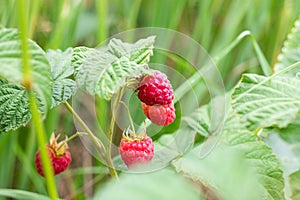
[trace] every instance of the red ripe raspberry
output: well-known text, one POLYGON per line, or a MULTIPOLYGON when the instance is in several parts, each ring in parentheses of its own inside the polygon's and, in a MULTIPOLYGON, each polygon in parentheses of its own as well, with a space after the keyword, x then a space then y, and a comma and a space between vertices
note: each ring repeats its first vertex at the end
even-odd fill
MULTIPOLYGON (((56 175, 66 170, 72 160, 70 152, 68 150, 68 145, 63 141, 57 144, 57 140, 59 136, 56 139, 53 133, 51 136, 50 142, 46 147, 48 151, 50 159, 53 169, 54 175, 56 175)), ((40 150, 39 149, 36 153, 35 159, 35 163, 37 171, 41 176, 44 176, 40 154, 40 150)))
POLYGON ((161 105, 165 105, 171 103, 174 98, 172 87, 166 75, 158 71, 154 71, 154 76, 148 75, 144 77, 144 78, 139 85, 138 91, 138 98, 143 102, 148 105, 154 105, 156 104, 161 105))
POLYGON ((149 164, 151 161, 154 155, 154 146, 150 137, 146 136, 142 138, 137 138, 133 139, 129 137, 127 137, 123 135, 123 137, 120 143, 120 145, 119 152, 122 158, 122 159, 127 166, 129 168, 136 167, 134 166, 149 164))
POLYGON ((155 105, 151 106, 147 105, 144 103, 142 103, 142 108, 145 115, 149 118, 151 122, 159 126, 166 126, 172 123, 175 119, 176 118, 174 106, 173 102, 169 103, 171 104, 163 105, 155 105))

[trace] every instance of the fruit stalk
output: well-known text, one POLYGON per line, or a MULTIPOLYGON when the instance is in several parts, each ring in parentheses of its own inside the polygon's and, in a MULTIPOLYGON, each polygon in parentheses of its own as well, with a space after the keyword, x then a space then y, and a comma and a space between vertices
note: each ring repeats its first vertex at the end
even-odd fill
POLYGON ((130 125, 133 131, 134 133, 135 131, 135 129, 133 121, 131 116, 129 110, 128 106, 122 101, 119 102, 125 107, 125 108, 127 112, 128 118, 129 116, 130 125))
POLYGON ((119 104, 123 95, 124 91, 124 87, 122 88, 121 88, 115 100, 113 105, 112 116, 109 132, 109 139, 107 149, 107 159, 109 167, 109 169, 111 173, 115 173, 115 174, 117 178, 117 172, 115 171, 113 163, 111 157, 111 151, 113 136, 115 122, 115 118, 119 104))
POLYGON ((91 138, 95 145, 99 148, 100 152, 105 152, 105 149, 103 144, 99 140, 93 133, 85 123, 80 117, 74 110, 71 105, 67 102, 64 103, 64 104, 69 111, 79 123, 86 132, 90 138, 91 138))
MULTIPOLYGON (((86 135, 88 135, 84 132, 78 132, 72 135, 73 136, 67 137, 64 141, 64 143, 67 143, 72 140, 79 136, 86 135)), ((62 148, 63 148, 64 144, 63 143, 56 149, 59 150, 62 148)))
MULTIPOLYGON (((64 103, 64 104, 69 111, 79 123, 86 132, 90 138, 91 138, 95 145, 99 148, 99 152, 102 153, 103 158, 106 158, 106 162, 110 165, 112 163, 111 158, 107 158, 105 148, 101 141, 99 141, 99 140, 93 133, 85 123, 80 117, 74 110, 71 105, 67 102, 64 103)), ((113 167, 113 169, 109 166, 109 169, 111 176, 115 178, 116 179, 118 179, 118 177, 117 173, 113 167)))

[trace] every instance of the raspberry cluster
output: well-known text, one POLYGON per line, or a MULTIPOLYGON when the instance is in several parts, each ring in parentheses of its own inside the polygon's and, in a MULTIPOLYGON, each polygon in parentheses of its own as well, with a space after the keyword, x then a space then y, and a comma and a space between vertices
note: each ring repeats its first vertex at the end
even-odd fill
POLYGON ((174 96, 172 87, 166 75, 159 71, 155 70, 153 75, 146 75, 140 83, 138 90, 138 97, 142 102, 142 108, 144 113, 151 121, 153 123, 159 126, 166 126, 172 123, 176 118, 174 106, 173 102, 174 96))

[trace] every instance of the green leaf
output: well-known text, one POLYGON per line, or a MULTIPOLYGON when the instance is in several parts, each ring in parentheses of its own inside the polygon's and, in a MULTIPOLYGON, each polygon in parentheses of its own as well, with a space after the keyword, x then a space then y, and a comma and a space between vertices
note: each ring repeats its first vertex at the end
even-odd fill
POLYGON ((74 69, 72 65, 71 66, 72 54, 72 48, 69 48, 64 51, 64 52, 58 49, 59 50, 47 50, 46 55, 51 67, 51 72, 53 80, 61 79, 69 77, 74 73, 74 69))
POLYGON ((298 117, 290 124, 285 128, 279 129, 280 128, 275 128, 271 131, 277 133, 278 133, 281 138, 285 141, 290 144, 295 144, 299 143, 300 145, 300 116, 296 116, 298 117))
POLYGON ((288 127, 282 129, 276 128, 272 128, 267 129, 269 136, 263 140, 267 143, 267 144, 272 147, 274 153, 280 161, 282 168, 284 172, 285 184, 285 190, 286 196, 290 196, 291 193, 288 176, 295 171, 299 169, 300 163, 300 156, 299 158, 300 150, 300 137, 299 133, 300 127, 300 117, 296 117, 298 118, 292 123, 288 125, 288 127))
POLYGON ((183 117, 182 120, 186 122, 188 122, 187 123, 191 129, 195 130, 197 133, 205 137, 207 137, 211 134, 210 125, 210 113, 209 108, 211 108, 207 105, 206 105, 199 108, 189 116, 183 117))
POLYGON ((219 199, 230 200, 245 200, 262 199, 258 192, 260 189, 257 180, 257 175, 251 166, 251 163, 243 158, 243 154, 228 146, 222 146, 218 145, 206 158, 200 158, 200 152, 202 147, 198 146, 178 160, 173 163, 177 171, 192 179, 203 183, 207 188, 215 193, 215 196, 219 196, 219 199))
POLYGON ((46 196, 39 194, 31 192, 21 190, 11 189, 0 189, 0 196, 2 196, 15 199, 28 200, 50 200, 50 198, 46 196))
POLYGON ((51 68, 52 77, 54 81, 52 91, 52 107, 56 106, 61 103, 66 101, 72 97, 75 93, 77 89, 76 82, 74 81, 70 78, 69 77, 73 75, 74 71, 74 67, 71 65, 72 55, 72 49, 70 48, 63 52, 60 50, 48 50, 46 54, 50 64, 51 68))
POLYGON ((298 170, 300 165, 300 160, 299 156, 300 150, 300 143, 290 144, 285 141, 281 138, 279 136, 276 132, 271 131, 271 132, 268 137, 264 140, 268 145, 272 147, 274 155, 275 154, 279 160, 281 164, 281 168, 283 169, 285 182, 285 192, 286 196, 290 196, 290 192, 291 193, 289 184, 288 175, 296 170, 298 170))
POLYGON ((73 49, 71 64, 74 69, 74 76, 76 77, 83 66, 86 58, 90 55, 89 54, 93 52, 95 50, 92 48, 90 48, 82 46, 81 47, 77 47, 73 49))
MULTIPOLYGON (((22 63, 22 56, 20 36, 16 29, 0 28, 0 76, 6 79, 10 82, 16 84, 20 84, 23 78, 22 63)), ((28 40, 28 47, 30 56, 30 60, 32 67, 32 73, 34 81, 34 85, 33 86, 37 96, 41 100, 40 104, 42 112, 46 112, 51 105, 51 100, 52 82, 49 64, 44 52, 34 41, 28 40)))
POLYGON ((28 95, 24 88, 15 84, 12 84, 5 80, 0 78, 0 103, 1 101, 0 108, 0 133, 5 132, 16 129, 27 124, 31 118, 31 115, 29 107, 29 102, 28 95))
POLYGON ((296 200, 300 199, 300 170, 298 170, 293 173, 289 175, 290 184, 291 188, 291 193, 292 191, 291 198, 292 200, 296 200))
POLYGON ((225 113, 226 104, 229 104, 228 98, 225 96, 226 97, 220 96, 218 96, 213 99, 212 100, 209 105, 205 105, 197 109, 188 116, 182 117, 182 121, 186 122, 191 129, 196 131, 199 134, 205 137, 208 137, 212 135, 216 135, 220 132, 220 128, 223 127, 225 118, 225 113))
POLYGON ((251 130, 255 130, 259 128, 273 126, 277 126, 281 128, 286 127, 290 123, 294 121, 300 108, 300 88, 299 90, 300 80, 293 78, 276 77, 270 78, 253 74, 244 74, 240 83, 236 87, 232 96, 233 100, 233 109, 240 115, 241 121, 244 124, 251 130))
POLYGON ((182 122, 180 129, 179 129, 175 132, 171 134, 165 134, 161 136, 158 140, 158 144, 161 145, 162 149, 166 148, 170 150, 170 151, 177 152, 173 154, 177 156, 180 155, 181 155, 188 151, 193 144, 194 142, 196 131, 188 126, 185 122, 182 122))
POLYGON ((182 177, 174 172, 170 170, 162 170, 150 173, 138 174, 121 174, 119 178, 119 182, 112 180, 106 185, 99 188, 94 197, 94 199, 127 200, 133 200, 137 199, 142 200, 165 199, 182 199, 197 200, 202 199, 196 192, 195 188, 182 177))
POLYGON ((62 79, 58 80, 55 80, 53 84, 53 90, 52 103, 52 107, 54 107, 60 104, 61 103, 65 102, 73 96, 71 95, 74 95, 77 89, 76 82, 71 79, 62 79))
POLYGON ((280 163, 277 158, 273 153, 272 149, 262 141, 258 140, 258 138, 250 132, 242 125, 239 122, 239 118, 234 114, 230 115, 225 124, 225 127, 222 134, 222 138, 221 142, 232 147, 235 151, 239 151, 244 154, 244 158, 248 160, 250 164, 256 171, 258 175, 258 180, 261 187, 260 191, 263 198, 258 199, 262 199, 279 200, 284 199, 284 194, 283 190, 284 186, 283 172, 282 172, 280 163))
POLYGON ((74 48, 72 63, 75 70, 75 78, 78 85, 83 89, 93 95, 95 94, 104 99, 110 100, 113 94, 117 93, 119 89, 125 85, 127 78, 132 78, 139 77, 142 73, 146 72, 143 63, 148 62, 153 49, 154 37, 150 37, 131 45, 127 43, 123 43, 119 40, 113 39, 109 42, 108 48, 96 49, 81 47, 74 48))
MULTIPOLYGON (((279 200, 284 199, 283 186, 283 173, 280 168, 280 164, 276 156, 272 153, 272 149, 263 142, 259 140, 239 122, 238 116, 233 112, 231 108, 227 108, 226 115, 226 120, 220 135, 217 135, 217 143, 214 149, 210 149, 209 154, 205 157, 201 156, 201 152, 205 147, 205 143, 204 143, 192 152, 184 156, 176 162, 174 162, 176 169, 209 185, 216 188, 221 193, 228 199, 245 199, 249 198, 241 193, 242 197, 235 196, 235 192, 238 193, 240 187, 246 194, 250 194, 252 190, 248 192, 245 187, 246 183, 240 179, 241 175, 239 175, 235 178, 235 173, 240 174, 245 173, 245 176, 250 176, 250 181, 252 172, 255 172, 254 177, 258 181, 254 184, 259 186, 256 192, 260 194, 260 198, 251 198, 254 199, 262 199, 279 200), (231 175, 235 181, 227 181, 232 179, 227 175, 231 175), (241 163, 241 169, 239 169, 239 163, 241 163), (247 169, 248 165, 252 169, 247 169), (233 163, 229 163, 231 159, 233 163)), ((198 114, 198 118, 194 120, 208 123, 203 127, 209 127, 211 122, 207 121, 207 116, 198 114)), ((198 126, 190 126, 195 127, 195 131, 201 131, 204 129, 199 129, 198 126)), ((200 109, 195 111, 195 112, 199 112, 199 110, 205 113, 210 112, 200 109)), ((209 110, 213 104, 203 107, 209 110)), ((248 183, 252 185, 253 180, 248 183)), ((192 116, 197 116, 194 112, 192 116)), ((209 139, 214 136, 209 136, 208 139, 209 139)))
POLYGON ((153 50, 154 46, 153 45, 155 41, 155 36, 150 36, 150 37, 143 39, 140 40, 133 44, 126 43, 121 41, 121 40, 113 38, 109 43, 108 45, 109 51, 110 52, 114 55, 120 58, 124 56, 128 57, 130 61, 133 61, 138 64, 141 64, 149 62, 150 58, 153 54, 153 50))
MULTIPOLYGON (((287 39, 284 43, 284 45, 278 57, 278 63, 275 64, 274 68, 275 72, 278 72, 295 63, 299 61, 300 61, 300 17, 299 15, 299 19, 295 21, 294 27, 292 29, 287 38, 287 39)), ((296 68, 284 74, 284 76, 288 76, 295 77, 298 72, 300 71, 299 68, 296 68)))

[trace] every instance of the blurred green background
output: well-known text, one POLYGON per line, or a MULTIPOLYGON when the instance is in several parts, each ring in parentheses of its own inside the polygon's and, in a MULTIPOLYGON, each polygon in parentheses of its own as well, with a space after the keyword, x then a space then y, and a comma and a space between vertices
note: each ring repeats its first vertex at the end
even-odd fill
MULTIPOLYGON (((273 65, 290 29, 300 13, 300 0, 254 0, 250 1, 238 0, 143 0, 32 0, 27 2, 26 10, 29 23, 28 30, 29 37, 40 45, 44 50, 51 49, 63 49, 82 45, 94 47, 109 37, 120 32, 139 27, 160 27, 173 29, 188 35, 197 41, 212 55, 216 55, 225 48, 244 30, 250 30, 259 44, 269 63, 273 65)), ((44 181, 35 171, 33 160, 37 146, 31 128, 26 127, 13 132, 0 135, 0 188, 11 188, 22 189, 45 194, 46 192, 44 181)), ((70 170, 57 177, 59 188, 60 196, 69 199, 84 199, 88 196, 92 196, 97 185, 107 180, 108 176, 104 167, 90 156, 88 152, 82 147, 80 141, 76 139, 69 145, 76 147, 71 149, 72 154, 84 159, 74 159, 70 170)), ((244 38, 218 65, 227 89, 230 89, 239 79, 242 72, 250 72, 261 73, 258 61, 249 38, 244 38)), ((66 111, 64 107, 58 107, 51 111, 45 121, 48 134, 53 130, 69 133, 75 132, 72 117, 66 111)), ((19 28, 19 18, 17 10, 18 0, 0 0, 0 26, 19 28)), ((110 105, 102 100, 97 100, 98 109, 107 114, 110 105)), ((108 118, 99 118, 100 123, 105 130, 109 124, 108 118)))

